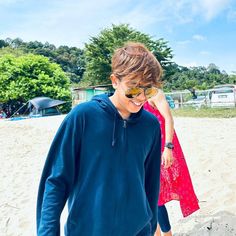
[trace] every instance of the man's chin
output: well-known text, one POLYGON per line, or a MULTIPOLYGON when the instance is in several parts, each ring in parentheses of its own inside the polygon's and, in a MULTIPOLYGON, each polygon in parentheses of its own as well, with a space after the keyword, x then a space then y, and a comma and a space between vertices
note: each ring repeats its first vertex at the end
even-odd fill
POLYGON ((137 108, 130 109, 130 113, 136 113, 140 111, 142 107, 141 105, 141 107, 137 107, 137 108))

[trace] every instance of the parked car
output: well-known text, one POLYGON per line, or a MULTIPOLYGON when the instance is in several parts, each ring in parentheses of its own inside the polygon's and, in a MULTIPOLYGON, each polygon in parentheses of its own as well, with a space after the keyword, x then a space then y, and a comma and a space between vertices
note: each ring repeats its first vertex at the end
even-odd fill
POLYGON ((230 108, 232 107, 236 107, 236 86, 235 88, 231 86, 224 86, 222 87, 218 87, 209 92, 210 102, 212 108, 221 107, 226 107, 230 108))
POLYGON ((199 108, 206 107, 207 105, 206 96, 197 96, 197 98, 193 99, 190 100, 184 103, 184 107, 190 107, 199 108))
POLYGON ((234 84, 223 84, 219 85, 214 86, 213 90, 214 89, 227 88, 229 88, 236 89, 236 85, 234 84))

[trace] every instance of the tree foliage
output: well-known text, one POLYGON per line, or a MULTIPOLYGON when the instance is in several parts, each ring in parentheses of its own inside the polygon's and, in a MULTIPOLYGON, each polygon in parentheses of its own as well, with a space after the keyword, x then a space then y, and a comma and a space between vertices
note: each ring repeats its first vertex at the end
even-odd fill
POLYGON ((113 53, 116 48, 123 46, 124 43, 128 41, 140 42, 146 45, 146 46, 157 58, 164 68, 168 65, 172 56, 172 51, 170 47, 168 47, 167 43, 164 39, 154 40, 148 35, 140 32, 130 27, 126 24, 122 24, 120 25, 112 25, 112 27, 102 30, 98 36, 90 38, 90 43, 85 44, 85 58, 86 62, 85 73, 83 78, 83 82, 88 85, 106 84, 110 83, 109 78, 111 71, 111 58, 113 53))
POLYGON ((47 42, 46 43, 42 43, 38 41, 34 41, 26 42, 19 38, 13 39, 7 38, 5 41, 0 39, 0 55, 7 49, 17 52, 30 53, 38 55, 42 55, 49 58, 50 61, 58 63, 66 73, 70 79, 71 83, 78 83, 81 79, 84 72, 85 65, 84 56, 83 50, 76 47, 60 46, 58 48, 54 45, 47 42))
POLYGON ((35 97, 42 96, 47 96, 55 99, 59 99, 63 100, 68 101, 67 110, 70 108, 71 100, 70 85, 68 77, 65 74, 60 67, 60 66, 55 63, 50 62, 49 59, 43 56, 30 54, 17 57, 13 55, 7 55, 7 54, 0 57, 0 103, 13 104, 17 101, 17 104, 21 104, 35 97))
POLYGON ((232 81, 231 77, 226 73, 225 72, 221 72, 217 66, 212 63, 206 68, 202 66, 196 67, 187 68, 187 67, 178 66, 177 64, 173 63, 173 64, 169 66, 168 73, 166 76, 166 79, 164 85, 165 90, 169 91, 174 90, 178 90, 191 89, 193 88, 202 90, 211 88, 215 86, 215 85, 222 84, 231 83, 232 81))
POLYGON ((164 82, 164 89, 167 91, 189 89, 205 89, 212 88, 215 84, 232 83, 236 83, 235 73, 229 76, 225 71, 221 71, 213 62, 206 67, 201 66, 189 68, 178 65, 172 61, 172 50, 164 39, 155 40, 150 36, 136 30, 126 24, 112 25, 112 27, 102 30, 97 37, 91 37, 89 43, 85 44, 85 49, 81 49, 74 47, 62 46, 56 47, 48 42, 44 43, 37 41, 25 42, 19 38, 13 39, 8 38, 4 40, 0 40, 0 58, 10 53, 16 57, 20 57, 26 54, 31 53, 38 55, 42 55, 50 59, 50 61, 59 64, 63 70, 70 79, 70 84, 91 85, 109 84, 110 82, 109 78, 111 71, 111 57, 115 49, 121 46, 128 41, 134 41, 144 43, 154 54, 160 62, 164 70, 164 74, 162 78, 164 82))

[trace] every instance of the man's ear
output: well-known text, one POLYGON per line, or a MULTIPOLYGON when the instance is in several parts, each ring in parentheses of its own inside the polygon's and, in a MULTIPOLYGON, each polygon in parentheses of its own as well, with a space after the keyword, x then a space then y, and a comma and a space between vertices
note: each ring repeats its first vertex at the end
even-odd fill
POLYGON ((110 77, 112 84, 113 88, 116 89, 118 84, 118 78, 113 74, 112 73, 110 77))

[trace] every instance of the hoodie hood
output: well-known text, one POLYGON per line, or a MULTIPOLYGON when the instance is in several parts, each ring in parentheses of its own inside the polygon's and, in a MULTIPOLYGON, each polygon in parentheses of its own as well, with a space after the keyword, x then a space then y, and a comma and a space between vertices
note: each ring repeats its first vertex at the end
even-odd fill
MULTIPOLYGON (((100 95, 95 95, 92 99, 93 101, 97 101, 98 102, 100 107, 102 108, 107 112, 114 116, 118 119, 124 120, 121 116, 117 109, 106 94, 102 94, 100 95)), ((134 123, 138 121, 142 116, 143 110, 143 108, 141 108, 139 112, 135 113, 131 113, 131 115, 129 117, 126 121, 129 123, 134 123)))
POLYGON ((113 148, 115 146, 116 140, 116 128, 117 122, 122 120, 124 123, 124 128, 126 128, 126 122, 129 123, 136 123, 141 117, 143 112, 143 108, 141 108, 139 112, 135 113, 131 113, 131 114, 127 120, 124 120, 119 113, 117 109, 106 94, 101 94, 103 95, 96 95, 91 99, 94 101, 98 102, 99 106, 103 109, 113 117, 113 124, 112 137, 112 141, 111 143, 113 148))

